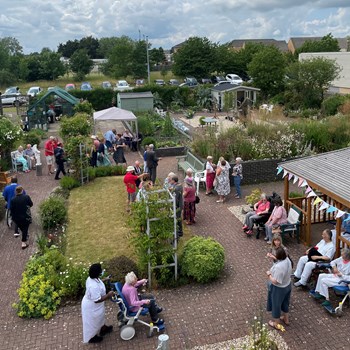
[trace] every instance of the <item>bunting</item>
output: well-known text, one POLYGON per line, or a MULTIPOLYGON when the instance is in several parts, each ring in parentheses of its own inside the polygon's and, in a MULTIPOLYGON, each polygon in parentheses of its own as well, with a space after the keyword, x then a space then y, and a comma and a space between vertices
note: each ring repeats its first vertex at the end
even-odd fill
POLYGON ((314 197, 316 196, 316 193, 315 192, 311 190, 309 194, 308 193, 307 198, 314 197))
POLYGON ((282 172, 283 168, 280 166, 279 166, 275 169, 277 169, 277 175, 278 175, 282 172))
POLYGON ((325 202, 323 202, 319 209, 319 211, 326 209, 329 207, 329 204, 325 202))
POLYGON ((338 218, 342 217, 345 213, 344 211, 340 210, 339 209, 336 215, 336 218, 338 218))
POLYGON ((320 197, 318 197, 314 200, 313 205, 317 205, 319 203, 323 201, 320 197))
POLYGON ((293 185, 294 184, 299 180, 297 179, 299 179, 297 175, 294 175, 293 185))
POLYGON ((301 186, 304 181, 304 179, 300 178, 299 177, 298 187, 302 187, 301 186))
POLYGON ((337 208, 331 205, 329 205, 329 207, 327 209, 326 213, 331 213, 336 211, 337 209, 337 208))
POLYGON ((283 171, 283 175, 282 178, 283 178, 288 174, 287 170, 284 169, 283 171))
POLYGON ((291 179, 294 175, 291 173, 289 173, 288 178, 289 182, 291 179))
POLYGON ((305 194, 309 193, 309 192, 313 190, 311 188, 309 185, 305 191, 305 194))

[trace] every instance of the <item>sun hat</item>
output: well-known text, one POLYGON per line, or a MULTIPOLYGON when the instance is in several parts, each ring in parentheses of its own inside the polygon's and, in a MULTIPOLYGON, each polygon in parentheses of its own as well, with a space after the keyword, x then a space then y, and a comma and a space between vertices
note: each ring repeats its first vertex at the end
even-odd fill
POLYGON ((135 170, 133 166, 128 166, 126 170, 128 172, 134 171, 135 170))

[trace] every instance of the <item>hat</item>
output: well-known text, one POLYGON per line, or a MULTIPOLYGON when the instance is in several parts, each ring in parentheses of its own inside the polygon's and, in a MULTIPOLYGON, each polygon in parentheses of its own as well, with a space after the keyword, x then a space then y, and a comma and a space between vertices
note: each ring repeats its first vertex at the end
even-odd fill
POLYGON ((133 166, 128 166, 126 170, 126 172, 131 172, 135 170, 133 166))

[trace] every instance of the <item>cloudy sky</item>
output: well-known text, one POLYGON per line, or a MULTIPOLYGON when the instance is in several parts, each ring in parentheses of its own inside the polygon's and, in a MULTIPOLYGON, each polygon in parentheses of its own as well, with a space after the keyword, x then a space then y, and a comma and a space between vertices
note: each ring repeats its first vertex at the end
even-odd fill
POLYGON ((214 42, 224 43, 234 39, 257 38, 273 38, 286 41, 292 36, 323 36, 330 32, 336 37, 344 37, 350 35, 350 0, 344 0, 25 0, 1 0, 0 27, 0 37, 12 36, 18 39, 25 53, 40 51, 44 46, 56 50, 59 43, 92 35, 96 38, 126 35, 137 40, 140 31, 142 36, 147 35, 153 47, 161 47, 168 49, 191 36, 207 37, 214 42))

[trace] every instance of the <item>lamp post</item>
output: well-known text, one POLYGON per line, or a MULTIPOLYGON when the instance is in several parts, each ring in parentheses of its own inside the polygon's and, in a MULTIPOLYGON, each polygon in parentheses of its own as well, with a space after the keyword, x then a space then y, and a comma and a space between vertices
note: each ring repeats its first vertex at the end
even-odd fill
POLYGON ((147 52, 146 50, 147 56, 147 71, 148 81, 148 85, 150 85, 150 70, 149 55, 148 40, 148 36, 146 36, 146 48, 147 52))

